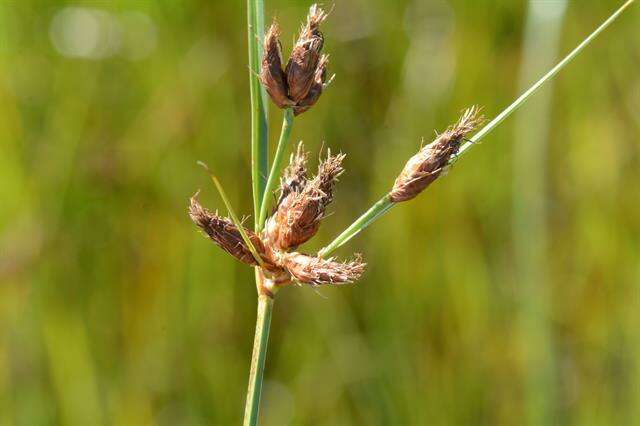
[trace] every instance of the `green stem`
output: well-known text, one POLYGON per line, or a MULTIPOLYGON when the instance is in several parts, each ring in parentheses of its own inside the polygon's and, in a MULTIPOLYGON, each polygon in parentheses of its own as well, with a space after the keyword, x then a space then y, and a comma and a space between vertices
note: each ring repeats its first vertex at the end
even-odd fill
MULTIPOLYGON (((258 60, 256 69, 259 71, 259 67, 263 56, 263 46, 265 30, 264 0, 254 0, 256 6, 255 21, 255 30, 258 36, 257 51, 257 56, 258 60)), ((268 96, 265 88, 260 83, 260 96, 264 114, 265 128, 267 128, 268 112, 268 96)), ((268 151, 267 133, 265 130, 265 140, 263 152, 263 159, 264 172, 263 179, 266 178, 266 172, 268 169, 268 151)))
POLYGON ((461 156, 493 130, 521 106, 522 106, 529 97, 535 93, 548 81, 567 65, 604 30, 614 22, 635 0, 628 0, 563 59, 532 86, 527 90, 509 106, 478 132, 466 143, 460 148, 457 157, 461 156))
POLYGON ((337 237, 328 245, 319 251, 318 256, 323 257, 329 255, 338 248, 343 245, 363 230, 370 224, 389 210, 396 204, 391 201, 389 195, 385 195, 351 225, 337 237))
MULTIPOLYGON (((268 170, 268 135, 266 101, 266 91, 261 85, 258 78, 260 61, 263 53, 264 23, 264 0, 247 0, 247 19, 250 93, 251 99, 251 170, 255 228, 259 229, 259 218, 261 203, 265 189, 268 170)), ((259 291, 256 330, 246 403, 244 425, 253 425, 257 424, 261 390, 273 300, 261 292, 262 284, 262 278, 260 271, 256 269, 256 283, 259 291)))
POLYGON ((261 230, 264 225, 269 205, 270 198, 276 184, 284 155, 288 142, 292 127, 294 115, 292 108, 285 108, 282 128, 276 151, 266 184, 260 210, 258 225, 258 230, 261 230))
POLYGON ((247 0, 248 47, 251 108, 251 150, 252 182, 255 224, 257 228, 261 201, 265 186, 268 169, 268 136, 266 104, 266 94, 260 83, 258 78, 260 58, 262 57, 262 42, 264 35, 264 0, 247 0))
MULTIPOLYGON (((561 61, 495 118, 474 135, 470 140, 461 147, 458 153, 455 157, 455 161, 463 154, 485 137, 517 109, 524 104, 525 101, 536 92, 548 81, 553 77, 573 59, 603 31, 615 21, 635 0, 628 0, 593 32, 585 39, 561 61)), ((326 256, 348 241, 392 208, 394 204, 386 195, 375 204, 327 246, 318 253, 322 256, 326 256)))
POLYGON ((269 333, 273 304, 273 299, 266 295, 260 295, 258 301, 255 336, 253 348, 249 383, 248 387, 244 418, 244 426, 253 426, 257 424, 265 363, 269 333))

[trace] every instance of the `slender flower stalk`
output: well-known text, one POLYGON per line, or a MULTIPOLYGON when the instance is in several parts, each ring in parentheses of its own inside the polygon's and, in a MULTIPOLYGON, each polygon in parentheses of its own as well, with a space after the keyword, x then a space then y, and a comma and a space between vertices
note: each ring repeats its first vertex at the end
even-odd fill
POLYGON ((255 223, 257 228, 261 201, 264 191, 268 169, 268 132, 266 102, 266 91, 260 84, 258 75, 260 68, 260 60, 263 51, 262 44, 264 29, 264 0, 247 0, 248 53, 249 61, 250 98, 251 108, 251 149, 252 185, 255 223))
MULTIPOLYGON (((258 296, 258 302, 256 326, 250 372, 250 378, 245 409, 243 426, 253 426, 257 424, 259 412, 260 399, 262 387, 266 356, 271 318, 274 300, 271 296, 264 294, 258 296)), ((261 280, 258 276, 259 271, 256 271, 256 279, 261 280)))
POLYGON ((261 205, 257 230, 262 230, 266 219, 269 206, 269 201, 275 188, 284 157, 293 123, 294 112, 292 108, 285 108, 282 129, 270 171, 268 177, 261 205))
MULTIPOLYGON (((265 187, 268 170, 268 131, 266 101, 266 90, 261 86, 258 75, 264 34, 264 0, 247 0, 247 5, 249 74, 251 101, 251 173, 253 197, 255 229, 260 230, 259 215, 265 187)), ((269 296, 262 291, 263 287, 262 272, 256 267, 256 285, 259 295, 255 337, 246 403, 244 425, 257 425, 259 403, 262 386, 263 374, 273 301, 269 296)))
POLYGON ((345 244, 373 222, 392 208, 395 204, 390 198, 389 194, 386 194, 346 229, 328 245, 321 249, 318 253, 319 256, 324 257, 333 253, 336 249, 345 244))
POLYGON ((534 94, 548 81, 552 78, 567 65, 599 35, 607 28, 630 6, 636 1, 634 0, 628 0, 597 28, 556 65, 526 91, 509 106, 478 132, 466 143, 459 150, 458 157, 467 152, 473 145, 477 143, 493 130, 514 112, 525 103, 528 98, 534 94))
MULTIPOLYGON (((502 112, 487 124, 465 143, 461 145, 456 154, 449 159, 450 164, 457 161, 460 157, 485 137, 521 106, 547 82, 568 64, 601 33, 615 21, 636 0, 628 0, 554 67, 535 83, 502 112)), ((329 255, 394 207, 398 203, 394 203, 389 195, 385 195, 329 244, 318 253, 324 256, 329 255)))

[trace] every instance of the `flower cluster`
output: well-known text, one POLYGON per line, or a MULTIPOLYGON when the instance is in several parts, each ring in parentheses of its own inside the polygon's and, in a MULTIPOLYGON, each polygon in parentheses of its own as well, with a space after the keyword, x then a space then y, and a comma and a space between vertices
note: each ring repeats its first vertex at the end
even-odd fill
POLYGON ((279 38, 280 34, 279 26, 275 20, 267 31, 264 40, 264 51, 259 76, 261 82, 275 104, 281 109, 292 108, 295 116, 305 112, 316 103, 327 85, 326 70, 328 62, 328 56, 321 53, 325 39, 319 28, 320 24, 326 19, 327 13, 314 4, 310 9, 306 22, 301 26, 300 33, 286 65, 283 70, 283 60, 279 38))
MULTIPOLYGON (((240 224, 211 212, 200 205, 196 196, 192 197, 189 212, 192 219, 201 230, 221 248, 245 264, 258 267, 272 285, 281 286, 294 282, 316 285, 352 283, 362 275, 365 265, 358 254, 352 261, 338 262, 334 259, 300 253, 297 248, 311 239, 317 232, 328 206, 333 200, 333 189, 343 170, 344 154, 332 155, 329 150, 325 159, 321 160, 315 176, 309 176, 307 168, 308 155, 300 143, 282 174, 277 202, 263 229, 256 232, 243 228, 240 224)), ((281 108, 291 108, 296 116, 314 105, 325 87, 327 56, 321 53, 325 40, 318 27, 328 16, 323 10, 313 4, 287 63, 283 68, 278 26, 275 20, 265 35, 264 49, 259 78, 274 103, 281 108)), ((388 203, 397 203, 413 199, 441 175, 456 156, 464 139, 483 120, 475 106, 466 110, 456 124, 449 127, 430 144, 423 147, 407 162, 386 198, 388 203)))
MULTIPOLYGON (((352 261, 342 262, 301 253, 296 250, 316 234, 328 206, 332 202, 334 185, 343 171, 342 164, 345 154, 332 155, 329 150, 326 158, 320 162, 317 174, 313 177, 307 176, 307 155, 301 142, 282 175, 277 203, 263 230, 257 233, 245 228, 239 229, 233 221, 211 212, 199 204, 197 195, 191 198, 189 213, 195 224, 220 247, 243 263, 260 268, 265 277, 279 286, 294 282, 316 285, 351 283, 362 275, 365 265, 358 254, 352 261)), ((283 67, 278 24, 274 21, 265 35, 263 56, 259 76, 261 82, 275 104, 281 108, 291 108, 297 116, 315 104, 326 86, 326 70, 328 56, 321 54, 325 38, 318 28, 328 15, 316 5, 312 5, 306 21, 301 27, 300 32, 287 64, 283 67)))
POLYGON ((244 230, 260 259, 255 259, 237 227, 229 220, 209 211, 200 205, 196 197, 192 197, 189 212, 192 219, 197 226, 220 247, 240 261, 251 266, 261 266, 265 274, 280 285, 293 282, 315 285, 351 283, 361 277, 365 266, 360 256, 349 262, 337 262, 333 258, 325 259, 300 253, 296 249, 315 235, 329 205, 333 198, 333 188, 339 175, 343 172, 342 163, 344 155, 329 155, 320 163, 316 177, 308 178, 306 164, 307 156, 301 142, 281 178, 280 193, 278 203, 265 228, 259 235, 246 228, 244 230))
POLYGON ((483 120, 478 107, 474 106, 465 110, 458 122, 450 127, 441 134, 431 143, 423 147, 414 156, 409 159, 401 173, 397 178, 393 187, 389 194, 390 200, 394 203, 411 200, 424 190, 444 172, 457 153, 466 135, 473 131, 483 120))

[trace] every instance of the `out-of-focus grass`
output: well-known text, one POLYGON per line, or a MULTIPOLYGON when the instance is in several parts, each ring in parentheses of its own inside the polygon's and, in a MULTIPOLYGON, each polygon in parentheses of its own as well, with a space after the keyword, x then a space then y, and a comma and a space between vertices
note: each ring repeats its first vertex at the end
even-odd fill
MULTIPOLYGON (((0 5, 0 421, 6 424, 237 424, 241 418, 255 311, 252 271, 237 264, 197 233, 185 214, 188 197, 201 187, 203 204, 223 208, 196 160, 205 160, 223 181, 238 212, 251 212, 245 15, 241 2, 60 2, 31 0, 0 5)), ((513 250, 512 151, 515 127, 509 121, 418 200, 398 208, 353 241, 349 249, 364 252, 370 266, 362 282, 352 287, 320 290, 327 300, 306 289, 291 289, 280 293, 273 319, 262 414, 265 424, 384 424, 463 423, 518 424, 524 414, 527 365, 520 362, 522 337, 518 326, 521 292, 513 250)), ((583 424, 628 424, 639 415, 640 397, 640 214, 639 167, 640 43, 636 35, 640 13, 634 8, 560 75, 552 92, 548 160, 546 167, 549 245, 544 286, 549 292, 549 337, 554 348, 556 421, 583 424)), ((383 192, 421 140, 454 121, 459 110, 473 103, 483 105, 488 116, 495 115, 517 95, 526 2, 404 1, 338 3, 324 30, 336 80, 313 111, 298 119, 291 138, 302 139, 314 152, 324 145, 349 153, 333 209, 311 250, 328 241, 383 192)), ((607 1, 568 5, 559 51, 570 49, 620 3, 607 1)), ((267 3, 267 14, 280 17, 287 50, 308 3, 277 0, 267 3)), ((279 127, 280 112, 271 112, 272 129, 279 127)))
MULTIPOLYGON (((551 300, 547 267, 549 255, 549 243, 550 237, 547 226, 549 211, 547 196, 549 190, 547 186, 549 141, 552 99, 554 85, 552 80, 546 90, 530 100, 525 110, 515 119, 513 149, 513 230, 515 278, 518 284, 519 299, 517 305, 521 330, 521 346, 522 360, 528 376, 525 381, 525 417, 529 424, 548 424, 554 421, 557 413, 556 379, 558 368, 554 358, 555 344, 551 334, 550 307, 551 300)), ((528 86, 557 62, 559 37, 567 6, 566 1, 542 2, 531 0, 527 10, 527 22, 525 27, 519 81, 520 91, 526 90, 528 86)))

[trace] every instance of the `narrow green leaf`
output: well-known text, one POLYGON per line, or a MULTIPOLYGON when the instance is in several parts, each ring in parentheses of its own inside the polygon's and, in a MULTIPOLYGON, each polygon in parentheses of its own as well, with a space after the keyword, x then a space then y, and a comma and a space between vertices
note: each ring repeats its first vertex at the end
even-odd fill
POLYGON ((246 233, 242 224, 242 223, 237 216, 222 186, 216 176, 211 171, 206 164, 202 162, 198 162, 198 164, 205 168, 219 193, 227 209, 232 221, 240 233, 243 240, 249 249, 257 263, 262 267, 264 267, 264 263, 253 244, 246 233))

